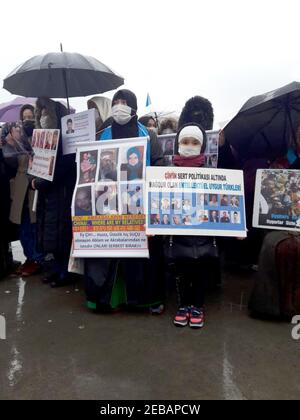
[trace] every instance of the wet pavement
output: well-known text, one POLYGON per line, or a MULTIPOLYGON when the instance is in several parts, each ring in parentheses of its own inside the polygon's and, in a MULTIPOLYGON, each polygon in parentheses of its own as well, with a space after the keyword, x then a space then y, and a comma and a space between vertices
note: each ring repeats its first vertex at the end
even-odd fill
POLYGON ((254 276, 246 272, 234 275, 225 274, 222 289, 207 295, 207 321, 203 331, 193 331, 189 328, 177 329, 171 324, 176 302, 173 296, 163 316, 152 316, 147 314, 119 313, 112 315, 92 314, 84 305, 83 284, 52 290, 46 285, 41 284, 39 276, 23 279, 14 277, 0 281, 0 315, 6 316, 7 340, 0 340, 0 399, 208 399, 300 399, 300 341, 294 341, 291 336, 291 324, 256 320, 248 316, 246 305, 254 276))

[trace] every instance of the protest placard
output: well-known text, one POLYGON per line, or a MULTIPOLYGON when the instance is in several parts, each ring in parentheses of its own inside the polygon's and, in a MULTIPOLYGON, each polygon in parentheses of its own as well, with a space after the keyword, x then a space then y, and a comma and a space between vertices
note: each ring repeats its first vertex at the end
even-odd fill
POLYGON ((246 230, 243 171, 215 169, 210 168, 152 167, 147 169, 146 195, 147 199, 147 235, 196 235, 213 236, 246 237, 246 230))
POLYGON ((73 256, 86 258, 91 257, 107 257, 116 258, 121 257, 142 258, 149 257, 148 244, 145 229, 145 182, 146 154, 148 137, 143 138, 127 139, 95 142, 86 146, 79 146, 77 150, 77 182, 73 197, 72 208, 73 231, 74 245, 73 256))
POLYGON ((63 153, 64 155, 76 153, 76 149, 78 143, 95 141, 96 132, 95 125, 95 109, 90 109, 90 110, 74 114, 68 115, 62 118, 61 122, 62 126, 62 137, 63 153))
POLYGON ((34 152, 33 156, 30 157, 28 170, 28 174, 50 181, 53 181, 55 170, 58 146, 59 142, 60 134, 60 130, 56 129, 37 129, 33 131, 32 142, 32 148, 34 152))
POLYGON ((257 170, 254 207, 253 218, 253 226, 259 228, 281 230, 289 230, 294 231, 300 229, 300 171, 296 170, 291 170, 281 169, 275 170, 271 169, 257 170))
MULTIPOLYGON (((208 167, 216 168, 218 164, 218 159, 219 137, 219 132, 211 130, 210 131, 206 131, 207 139, 205 154, 205 166, 208 167)), ((161 145, 163 151, 164 161, 164 166, 171 166, 173 161, 173 157, 175 153, 175 140, 177 133, 172 133, 174 134, 170 134, 162 135, 158 136, 158 139, 161 145)))

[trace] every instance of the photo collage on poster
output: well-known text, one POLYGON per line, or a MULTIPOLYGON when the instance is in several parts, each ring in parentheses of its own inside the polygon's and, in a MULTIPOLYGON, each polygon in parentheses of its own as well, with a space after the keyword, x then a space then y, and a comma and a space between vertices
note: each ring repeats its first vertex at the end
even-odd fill
POLYGON ((32 157, 29 162, 28 173, 35 176, 52 181, 54 175, 57 152, 60 134, 60 130, 57 129, 53 130, 49 130, 37 129, 33 131, 32 142, 32 146, 34 153, 32 157))
POLYGON ((77 166, 78 177, 76 190, 72 208, 72 216, 95 216, 104 215, 108 216, 119 215, 137 215, 145 213, 144 203, 146 150, 145 146, 127 143, 125 146, 103 146, 95 148, 90 146, 80 151, 77 166))
MULTIPOLYGON (((219 135, 219 131, 207 131, 207 143, 205 153, 205 166, 212 168, 217 168, 218 164, 218 153, 219 135)), ((173 134, 161 135, 157 137, 161 144, 163 152, 164 162, 164 166, 172 166, 173 158, 175 151, 175 143, 176 133, 173 134)))
POLYGON ((236 228, 238 231, 244 223, 242 210, 244 205, 244 201, 242 196, 235 195, 219 194, 186 193, 170 192, 152 192, 149 196, 150 226, 169 227, 173 229, 187 227, 191 228, 216 229, 226 230, 236 228))
POLYGON ((253 224, 256 227, 275 229, 295 230, 300 228, 300 171, 294 170, 277 170, 269 169, 267 170, 258 170, 257 174, 253 224))

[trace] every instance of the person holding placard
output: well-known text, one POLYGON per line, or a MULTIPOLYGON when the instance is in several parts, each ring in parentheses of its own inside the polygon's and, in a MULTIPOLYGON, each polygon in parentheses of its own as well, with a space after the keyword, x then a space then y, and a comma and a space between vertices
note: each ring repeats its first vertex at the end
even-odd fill
POLYGON ((60 103, 47 98, 39 98, 36 103, 36 129, 53 129, 57 130, 53 135, 52 142, 58 149, 53 182, 41 178, 31 177, 31 188, 39 192, 37 208, 38 242, 40 250, 45 254, 54 254, 54 259, 51 270, 43 279, 43 283, 48 283, 53 287, 60 287, 72 283, 74 280, 71 274, 68 273, 68 264, 72 239, 71 205, 73 193, 76 180, 76 167, 74 155, 63 155, 61 142, 59 139, 58 134, 61 129, 61 118, 69 113, 67 109, 60 103))
MULTIPOLYGON (((202 328, 204 325, 204 310, 205 290, 208 274, 212 264, 212 256, 216 254, 215 240, 211 237, 195 236, 172 236, 166 238, 165 251, 168 256, 174 259, 176 272, 176 276, 179 280, 178 286, 179 298, 179 307, 173 321, 176 326, 184 327, 188 325, 192 328, 202 328)), ((181 167, 205 167, 205 157, 204 153, 207 139, 205 130, 199 124, 186 124, 179 132, 176 137, 175 146, 176 155, 174 157, 174 165, 181 167)), ((192 225, 192 219, 190 215, 184 215, 183 220, 183 225, 192 225)), ((188 205, 186 199, 182 209, 188 205)), ((212 196, 214 203, 216 200, 216 196, 212 196)), ((211 213, 217 213, 215 210, 211 213)))
MULTIPOLYGON (((150 307, 153 313, 160 313, 162 309, 164 283, 163 276, 162 246, 159 238, 151 238, 149 242, 150 254, 150 259, 121 259, 103 258, 99 259, 91 258, 85 260, 85 284, 88 307, 92 309, 108 310, 110 311, 124 304, 130 307, 150 307), (121 290, 125 291, 125 295, 119 292, 121 290)), ((122 89, 113 96, 111 112, 113 120, 112 124, 101 133, 99 140, 104 141, 112 139, 122 139, 142 137, 150 137, 150 143, 147 148, 147 165, 162 165, 163 159, 161 147, 154 132, 148 130, 138 122, 137 113, 137 99, 134 93, 128 90, 122 89)), ((141 152, 137 147, 127 150, 127 164, 123 164, 121 171, 125 172, 129 181, 142 179, 141 152)), ((128 206, 130 198, 127 191, 127 196, 122 195, 124 207, 128 206)))

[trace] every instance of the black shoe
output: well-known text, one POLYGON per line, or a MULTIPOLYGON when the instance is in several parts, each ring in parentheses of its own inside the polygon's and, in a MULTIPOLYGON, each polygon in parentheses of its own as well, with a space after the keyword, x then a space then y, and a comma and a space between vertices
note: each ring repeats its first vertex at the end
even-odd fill
POLYGON ((75 280, 73 276, 67 276, 62 279, 58 277, 58 278, 50 283, 50 287, 53 288, 57 288, 66 286, 75 284, 75 280))
POLYGON ((58 274, 54 273, 53 274, 49 274, 45 276, 41 279, 42 283, 47 284, 49 284, 58 280, 59 278, 58 274))

